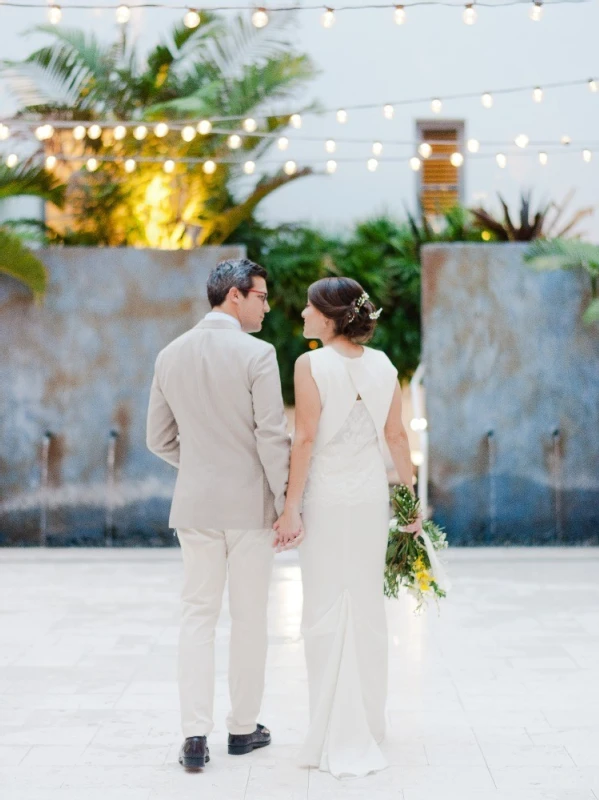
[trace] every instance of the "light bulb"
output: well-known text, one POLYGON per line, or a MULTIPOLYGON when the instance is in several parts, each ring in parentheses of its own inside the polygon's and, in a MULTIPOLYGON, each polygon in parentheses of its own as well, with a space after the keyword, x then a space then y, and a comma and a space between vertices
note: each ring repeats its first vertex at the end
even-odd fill
POLYGON ((48 139, 52 136, 54 132, 54 128, 49 124, 45 124, 35 129, 35 136, 39 141, 43 141, 48 139))
POLYGON ((184 24, 187 28, 192 29, 197 28, 200 24, 201 19, 200 15, 196 9, 190 9, 184 16, 184 24))
POLYGON ((393 119, 394 115, 394 108, 391 104, 386 104, 383 108, 383 115, 385 119, 389 120, 393 119))
POLYGON ((484 108, 489 109, 492 107, 494 102, 493 97, 489 92, 485 93, 481 96, 481 101, 484 108))
POLYGON ((175 167, 175 162, 171 159, 169 159, 164 162, 163 169, 165 173, 169 174, 173 172, 175 167))
POLYGON ((450 157, 450 162, 454 167, 458 168, 462 166, 464 162, 464 156, 459 152, 453 152, 450 157))
POLYGON ((135 128, 133 134, 135 139, 139 141, 144 140, 147 135, 148 131, 146 126, 140 125, 135 128))
POLYGON ((544 93, 542 88, 540 87, 535 87, 533 91, 533 101, 536 103, 541 103, 543 99, 544 93))
POLYGON ((117 125, 113 131, 113 135, 114 139, 118 141, 124 139, 126 135, 127 131, 126 127, 121 125, 117 125))
POLYGON ((334 140, 330 139, 325 142, 325 149, 327 153, 331 154, 335 152, 336 150, 336 144, 334 140))
POLYGON ((251 133, 255 132, 257 128, 257 123, 255 119, 251 118, 248 118, 243 121, 243 127, 246 132, 251 133))
POLYGON ((472 25, 476 23, 477 17, 477 13, 475 9, 473 4, 467 4, 463 12, 462 16, 463 22, 467 25, 472 25))
POLYGON ((116 10, 116 19, 119 24, 126 24, 130 20, 131 14, 130 8, 126 5, 120 5, 116 10))
POLYGON ((335 22, 335 14, 333 8, 327 8, 323 14, 321 18, 321 22, 324 28, 328 29, 332 28, 335 22))
POLYGON ((214 174, 216 170, 217 166, 215 162, 211 160, 207 160, 203 165, 203 170, 205 174, 210 175, 214 174))
POLYGON ((297 164, 293 161, 287 161, 284 166, 284 170, 286 174, 290 176, 296 173, 297 169, 297 164))
POLYGON ((198 133, 202 135, 207 135, 211 133, 212 129, 212 123, 208 120, 203 120, 198 123, 197 128, 198 133))
POLYGON ((102 134, 102 129, 98 124, 94 124, 89 127, 87 134, 91 140, 95 140, 99 139, 102 134))
POLYGON ((163 122, 159 122, 154 128, 154 133, 156 137, 161 138, 165 137, 169 131, 169 125, 163 122))
POLYGON ((377 141, 378 142, 374 142, 372 148, 372 152, 374 156, 379 156, 381 155, 383 151, 383 147, 382 143, 377 141))
POLYGON ((277 144, 279 150, 283 151, 287 150, 287 149, 289 145, 289 140, 287 137, 283 136, 278 139, 277 144))
POLYGON ((51 5, 48 9, 48 19, 51 25, 57 25, 61 21, 62 17, 62 9, 57 5, 51 5))
POLYGON ((341 109, 337 111, 336 115, 336 119, 338 123, 343 124, 347 123, 348 119, 348 116, 347 111, 343 110, 345 109, 341 109))
POLYGON ((181 131, 181 135, 182 139, 186 142, 190 142, 194 139, 196 135, 196 131, 194 127, 189 125, 183 127, 181 131))
POLYGON ((595 79, 591 78, 588 82, 588 86, 589 90, 593 93, 597 93, 599 90, 599 82, 595 79))
POLYGON ((336 172, 337 168, 337 162, 334 160, 329 160, 326 164, 326 171, 328 174, 332 174, 336 172))
POLYGON ((522 149, 526 148, 529 143, 529 137, 525 134, 520 134, 514 139, 516 146, 522 149))
POLYGON ((302 119, 300 114, 296 113, 291 115, 290 120, 289 120, 292 127, 296 129, 300 129, 302 126, 302 119))
POLYGON ((379 161, 375 158, 370 158, 367 163, 367 167, 369 171, 373 172, 376 171, 379 161))
POLYGON ((431 156, 432 152, 432 147, 428 142, 423 142, 418 146, 418 151, 421 157, 427 160, 431 156))
POLYGON ((238 149, 241 147, 242 141, 241 137, 237 134, 233 134, 229 136, 227 142, 230 149, 238 149))
POLYGON ((8 139, 10 135, 10 131, 9 127, 2 123, 0 123, 0 141, 4 141, 8 139))
POLYGON ((560 143, 565 146, 567 146, 571 144, 571 137, 568 135, 563 135, 560 140, 560 143))
POLYGON ((539 152, 538 156, 539 162, 542 166, 543 166, 547 165, 548 161, 548 154, 545 152, 539 152))
POLYGON ((591 150, 585 148, 582 152, 582 156, 584 161, 588 163, 592 160, 592 154, 591 150))
POLYGON ((529 16, 532 21, 540 21, 542 17, 543 13, 543 6, 541 0, 535 0, 535 1, 529 11, 529 16))
POLYGON ((479 152, 480 146, 480 142, 476 139, 472 138, 467 141, 467 147, 468 151, 472 153, 476 153, 479 152))
POLYGON ((54 155, 50 155, 46 157, 45 162, 45 168, 48 170, 53 170, 55 167, 57 163, 57 159, 54 155))
POLYGON ((254 161, 249 161, 245 162, 243 169, 244 169, 245 174, 250 175, 254 173, 256 165, 254 161))
POLYGON ((136 166, 136 163, 134 159, 127 159, 124 164, 124 168, 127 173, 131 173, 135 170, 136 166))
POLYGON ((98 160, 92 157, 88 159, 86 163, 86 167, 89 172, 94 172, 98 167, 98 160))
POLYGON ((394 11, 394 20, 397 25, 403 25, 406 21, 406 13, 405 8, 401 5, 397 5, 394 11))
POLYGON ((265 8, 261 7, 255 10, 252 15, 252 23, 256 28, 260 29, 265 27, 268 25, 269 19, 268 14, 265 8))
POLYGON ((410 158, 409 163, 411 169, 416 172, 420 170, 421 166, 421 162, 419 158, 414 156, 414 157, 410 158))
POLYGON ((501 168, 505 168, 507 164, 507 157, 502 153, 498 153, 496 156, 496 161, 499 167, 501 168))
POLYGON ((439 98, 434 98, 431 102, 431 108, 432 112, 436 114, 441 113, 442 109, 442 102, 439 98))
POLYGON ((85 127, 81 125, 78 125, 74 127, 72 134, 75 140, 80 141, 85 138, 87 132, 85 127))
POLYGON ((16 154, 12 153, 7 156, 5 164, 10 168, 12 168, 16 167, 19 161, 18 157, 16 154))

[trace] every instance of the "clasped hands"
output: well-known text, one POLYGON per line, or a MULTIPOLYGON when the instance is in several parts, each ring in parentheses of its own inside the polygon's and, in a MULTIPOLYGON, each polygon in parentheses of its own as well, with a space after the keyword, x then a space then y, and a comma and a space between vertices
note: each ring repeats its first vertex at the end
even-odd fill
POLYGON ((296 547, 303 541, 305 534, 302 521, 301 516, 298 510, 288 510, 286 509, 273 526, 276 535, 273 544, 276 552, 280 552, 292 549, 296 547))

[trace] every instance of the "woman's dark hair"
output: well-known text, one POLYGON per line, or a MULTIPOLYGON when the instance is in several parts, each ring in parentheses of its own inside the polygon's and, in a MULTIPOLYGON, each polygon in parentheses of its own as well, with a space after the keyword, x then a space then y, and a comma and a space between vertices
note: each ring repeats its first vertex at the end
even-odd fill
POLYGON ((376 309, 370 299, 358 304, 365 290, 356 280, 344 277, 332 277, 319 280, 309 286, 308 293, 309 302, 325 316, 335 322, 335 334, 345 336, 353 342, 359 344, 364 344, 372 338, 376 327, 376 320, 369 317, 376 309))

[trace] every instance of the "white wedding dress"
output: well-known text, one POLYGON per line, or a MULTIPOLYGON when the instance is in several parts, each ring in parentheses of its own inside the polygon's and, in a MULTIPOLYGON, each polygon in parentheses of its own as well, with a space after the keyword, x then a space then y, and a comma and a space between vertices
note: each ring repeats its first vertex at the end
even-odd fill
POLYGON ((345 358, 329 346, 310 353, 311 371, 320 393, 322 410, 303 502, 303 518, 306 536, 300 548, 304 600, 302 624, 308 673, 310 705, 310 729, 300 754, 300 763, 328 771, 337 777, 362 776, 387 766, 378 745, 384 737, 387 684, 387 630, 383 590, 384 565, 389 523, 389 495, 384 456, 384 430, 398 374, 384 353, 365 347, 361 358, 345 358))

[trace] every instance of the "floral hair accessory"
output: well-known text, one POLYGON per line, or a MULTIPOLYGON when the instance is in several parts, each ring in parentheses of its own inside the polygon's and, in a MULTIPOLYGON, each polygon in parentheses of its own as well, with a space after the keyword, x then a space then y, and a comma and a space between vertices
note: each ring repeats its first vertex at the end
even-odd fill
POLYGON ((369 318, 372 320, 378 320, 381 314, 383 309, 379 307, 379 309, 369 314, 369 318))

